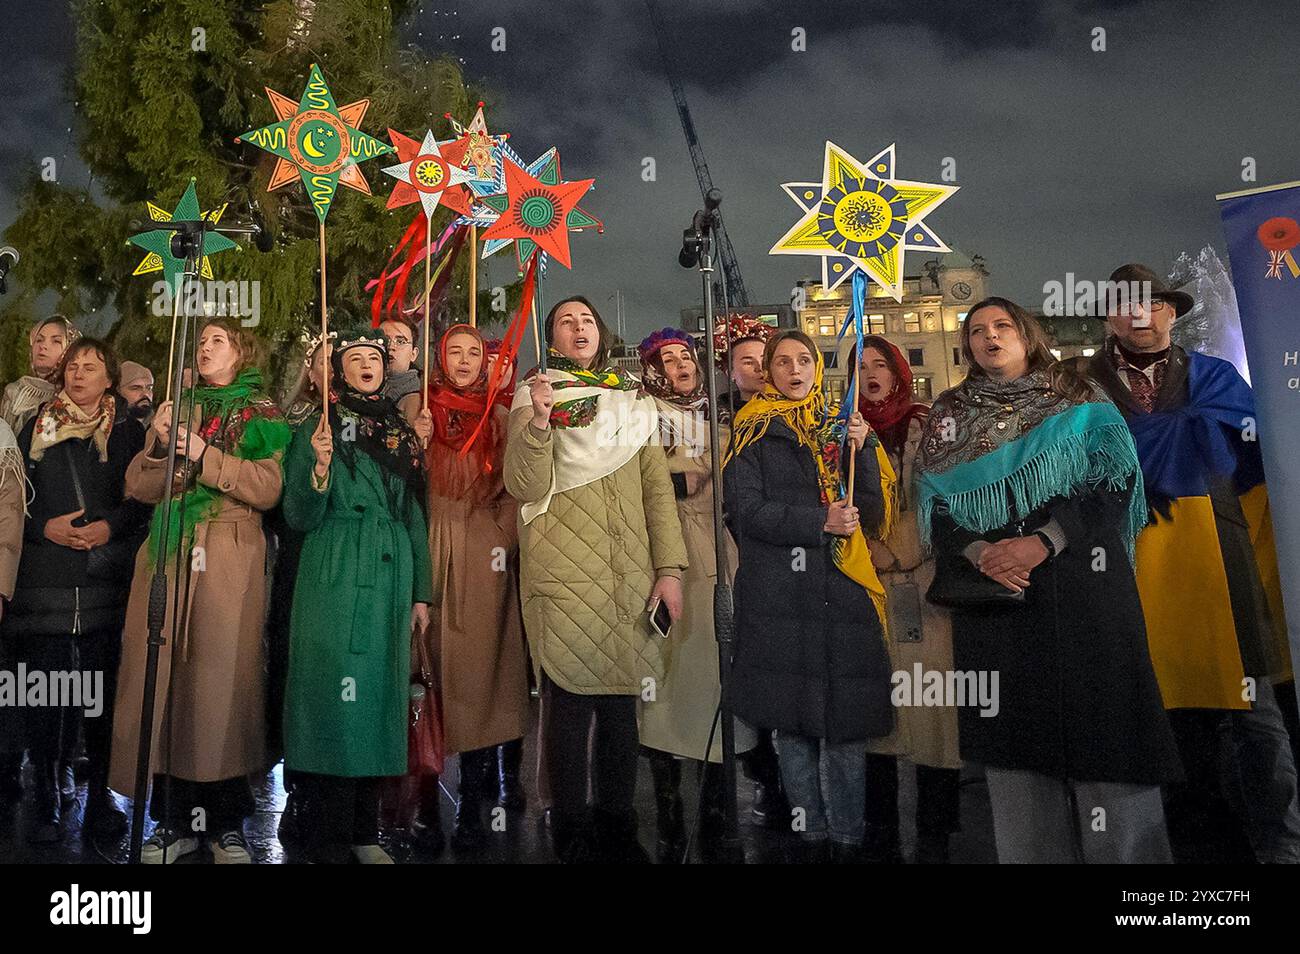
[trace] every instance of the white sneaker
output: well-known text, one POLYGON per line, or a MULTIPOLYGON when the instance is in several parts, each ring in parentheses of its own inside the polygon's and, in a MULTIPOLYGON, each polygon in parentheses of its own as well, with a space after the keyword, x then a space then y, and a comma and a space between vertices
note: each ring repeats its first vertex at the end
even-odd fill
POLYGON ((200 843, 197 837, 190 835, 183 835, 178 831, 160 825, 156 827, 153 834, 142 846, 141 857, 141 864, 170 864, 199 850, 200 843))
POLYGON ((242 832, 235 830, 222 833, 217 838, 209 840, 209 846, 212 852, 214 864, 252 864, 252 857, 242 832))
POLYGON ((352 845, 352 852, 360 864, 395 864, 394 861, 380 845, 352 845))

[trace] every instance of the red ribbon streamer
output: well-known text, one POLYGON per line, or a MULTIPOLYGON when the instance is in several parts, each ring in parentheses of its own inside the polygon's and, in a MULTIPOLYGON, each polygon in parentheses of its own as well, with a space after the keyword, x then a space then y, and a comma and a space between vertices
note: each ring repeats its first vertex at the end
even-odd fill
MULTIPOLYGON (((394 310, 404 302, 410 275, 416 264, 424 255, 430 221, 428 217, 420 214, 410 225, 395 248, 379 277, 368 282, 365 288, 366 292, 375 289, 371 304, 372 328, 378 328, 384 317, 391 317, 394 310), (383 297, 390 281, 393 287, 386 304, 383 297), (396 269, 392 269, 393 264, 405 254, 405 258, 396 269)), ((443 231, 430 251, 431 258, 440 254, 446 242, 461 228, 454 220, 443 231)))
POLYGON ((515 314, 503 337, 496 361, 489 376, 485 406, 486 410, 475 429, 459 452, 459 456, 465 456, 482 431, 485 423, 491 414, 496 396, 501 389, 508 369, 513 374, 514 364, 530 319, 532 303, 535 294, 537 255, 530 259, 522 290, 521 298, 515 314))

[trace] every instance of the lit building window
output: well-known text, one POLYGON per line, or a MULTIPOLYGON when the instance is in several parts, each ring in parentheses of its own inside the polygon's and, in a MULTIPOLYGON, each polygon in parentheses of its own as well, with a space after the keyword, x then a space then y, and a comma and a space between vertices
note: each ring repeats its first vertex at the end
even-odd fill
POLYGON ((773 326, 778 326, 779 323, 777 314, 763 314, 758 316, 758 320, 773 326))
POLYGON ((922 330, 919 316, 916 312, 907 312, 903 314, 904 324, 904 330, 909 333, 918 333, 922 330))
POLYGON ((883 335, 887 333, 886 329, 885 316, 882 314, 868 314, 868 334, 883 335))
POLYGON ((957 313, 957 319, 959 324, 963 323, 966 319, 968 313, 966 311, 962 311, 957 313))
POLYGON ((1096 349, 1091 347, 1086 348, 1082 349, 1082 355, 1086 357, 1091 357, 1096 353, 1096 349))
POLYGON ((930 378, 925 376, 918 376, 913 379, 913 390, 914 396, 923 399, 928 399, 932 398, 932 387, 930 378))
POLYGON ((1060 349, 1055 348, 1051 348, 1050 351, 1053 356, 1059 361, 1062 357, 1062 353, 1060 349))
POLYGON ((818 316, 818 334, 824 336, 834 336, 836 333, 835 320, 833 316, 826 315, 818 316))

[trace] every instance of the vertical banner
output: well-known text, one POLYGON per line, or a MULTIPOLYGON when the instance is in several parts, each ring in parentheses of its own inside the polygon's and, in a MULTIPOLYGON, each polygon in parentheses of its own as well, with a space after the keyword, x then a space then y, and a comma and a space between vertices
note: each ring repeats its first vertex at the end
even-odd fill
POLYGON ((1300 268, 1292 252, 1300 242, 1300 181, 1292 183, 1217 196, 1232 270, 1232 278, 1252 380, 1261 446, 1271 508, 1283 603, 1288 613, 1288 639, 1293 663, 1300 660, 1300 454, 1300 313, 1300 268))

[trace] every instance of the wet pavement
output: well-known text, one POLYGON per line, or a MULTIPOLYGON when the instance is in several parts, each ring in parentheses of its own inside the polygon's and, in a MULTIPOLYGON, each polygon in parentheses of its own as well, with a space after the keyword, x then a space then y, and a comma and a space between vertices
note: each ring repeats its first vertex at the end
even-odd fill
MULTIPOLYGON (((505 831, 492 831, 490 810, 494 803, 484 805, 489 844, 484 853, 458 857, 449 847, 437 857, 423 850, 403 830, 385 830, 380 841, 398 863, 419 864, 490 863, 554 863, 545 822, 535 795, 535 735, 525 740, 524 785, 530 801, 522 816, 503 814, 505 831)), ((128 837, 106 844, 82 838, 81 823, 86 797, 84 780, 78 787, 78 802, 65 811, 64 838, 55 845, 33 845, 25 839, 25 813, 30 799, 0 804, 0 864, 84 864, 127 863, 128 837)), ((285 801, 281 765, 253 784, 257 809, 244 828, 256 864, 304 864, 304 854, 282 844, 276 835, 285 801)), ((951 840, 952 863, 992 863, 996 861, 987 791, 981 777, 964 775, 961 790, 962 829, 951 840)), ((752 786, 741 772, 738 786, 742 850, 748 863, 776 863, 787 861, 798 842, 794 833, 766 830, 752 823, 752 786)), ((655 840, 655 811, 649 764, 643 757, 640 762, 636 801, 641 842, 653 855, 655 840)), ((913 817, 916 797, 913 771, 900 771, 899 803, 903 820, 902 843, 904 858, 911 861, 915 846, 913 817)), ((441 780, 443 830, 450 841, 459 778, 454 756, 441 780)), ((688 826, 694 816, 699 792, 693 769, 683 770, 682 791, 688 826)), ((696 863, 714 863, 728 860, 711 849, 692 848, 691 858, 696 863)), ((206 849, 176 863, 212 863, 206 849)), ((130 814, 130 802, 119 798, 119 805, 130 814)), ((28 794, 31 788, 30 765, 25 778, 28 794)))

